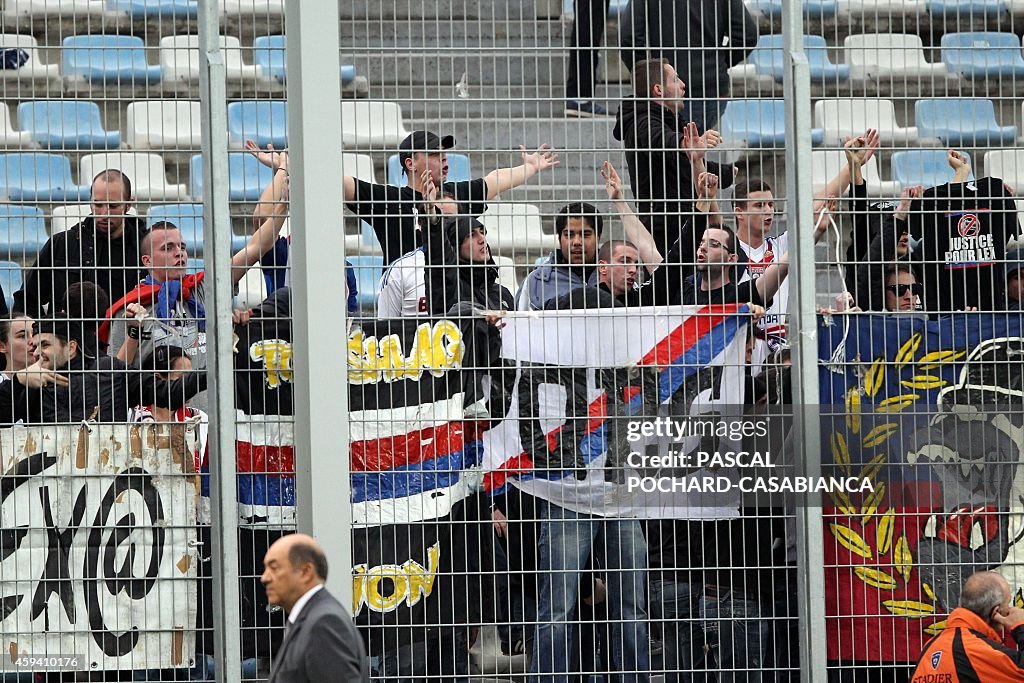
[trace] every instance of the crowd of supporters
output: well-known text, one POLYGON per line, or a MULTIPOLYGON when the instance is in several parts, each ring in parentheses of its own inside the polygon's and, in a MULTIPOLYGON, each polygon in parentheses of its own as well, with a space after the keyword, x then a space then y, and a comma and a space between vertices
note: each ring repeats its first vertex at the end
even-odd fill
MULTIPOLYGON (((516 293, 502 286, 481 216, 486 202, 560 163, 547 147, 522 152, 522 163, 467 182, 447 183, 446 152, 458 144, 452 136, 415 131, 398 148, 407 186, 377 185, 346 176, 340 193, 349 210, 371 224, 383 248, 386 269, 380 282, 377 315, 383 319, 447 316, 474 321, 463 358, 465 419, 491 422, 504 417, 515 370, 501 356, 503 324, 509 312, 737 304, 751 317, 747 364, 748 409, 788 403, 789 248, 801 240, 821 241, 843 212, 852 225, 845 238, 844 290, 826 314, 878 313, 934 317, 959 311, 1018 311, 1022 306, 1021 264, 1006 249, 1018 230, 1013 189, 990 177, 967 183, 970 170, 963 155, 949 151, 955 182, 935 188, 906 187, 898 201, 869 204, 862 169, 879 147, 878 133, 871 129, 844 142, 847 162, 816 200, 812 223, 779 231, 776 196, 766 179, 743 176, 733 165, 706 160, 723 137, 690 119, 715 122, 716 111, 691 112, 677 68, 664 58, 643 58, 633 65, 634 94, 619 109, 614 132, 625 148, 635 212, 626 198, 619 170, 606 161, 599 170, 623 233, 609 238, 609 218, 589 202, 570 202, 556 212, 552 252, 533 267, 516 293), (987 210, 968 215, 956 209, 966 197, 984 197, 987 210)), ((739 514, 733 519, 653 522, 588 516, 513 486, 489 502, 499 627, 504 653, 529 655, 531 672, 561 680, 593 670, 621 671, 621 680, 647 680, 649 670, 667 670, 666 681, 698 680, 685 671, 704 670, 716 681, 769 681, 762 669, 790 670, 797 665, 789 633, 769 633, 767 614, 788 626, 795 624, 791 563, 783 521, 739 514)), ((205 420, 207 359, 205 273, 187 274, 189 246, 178 227, 167 221, 147 225, 128 213, 133 201, 131 178, 107 169, 92 179, 92 215, 44 245, 0 328, 5 380, 0 386, 0 415, 5 424, 205 420)), ((287 152, 252 150, 274 173, 256 209, 253 235, 231 261, 232 284, 279 246, 288 200, 287 152)), ((411 677, 466 674, 469 628, 455 639, 463 648, 433 653, 411 677)), ((196 446, 197 469, 209 463, 204 442, 196 446)), ((235 323, 245 325, 249 312, 235 311, 235 323)))

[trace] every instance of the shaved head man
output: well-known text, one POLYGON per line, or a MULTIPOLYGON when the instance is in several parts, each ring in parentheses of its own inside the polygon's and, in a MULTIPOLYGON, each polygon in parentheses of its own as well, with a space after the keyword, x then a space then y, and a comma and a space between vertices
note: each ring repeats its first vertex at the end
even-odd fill
POLYGON ((952 612, 942 633, 930 641, 917 665, 911 683, 957 683, 971 681, 1024 681, 1024 652, 1020 651, 1024 643, 1024 610, 1010 604, 1012 594, 1011 587, 1003 576, 996 572, 986 571, 972 574, 963 585, 959 607, 952 612), (1018 649, 1007 648, 1003 643, 1006 635, 1011 635, 1018 649))
POLYGON ((273 662, 268 683, 288 683, 340 681, 369 681, 369 664, 362 641, 347 611, 324 587, 328 572, 327 557, 315 539, 305 534, 291 534, 278 539, 267 551, 264 558, 264 573, 260 576, 270 603, 282 607, 288 615, 284 638, 273 662))

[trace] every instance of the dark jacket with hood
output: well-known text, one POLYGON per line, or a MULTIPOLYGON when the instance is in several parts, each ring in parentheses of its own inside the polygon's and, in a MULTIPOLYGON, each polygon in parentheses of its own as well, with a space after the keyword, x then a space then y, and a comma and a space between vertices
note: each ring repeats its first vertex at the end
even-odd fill
POLYGON ((851 207, 854 219, 852 240, 847 252, 848 263, 846 276, 848 290, 854 296, 855 304, 865 311, 885 311, 885 292, 884 273, 887 266, 897 262, 913 265, 911 253, 900 256, 898 252, 898 242, 901 235, 909 230, 909 223, 897 220, 893 212, 896 207, 891 202, 867 203, 866 184, 851 186, 851 207))
POLYGON ((41 249, 33 266, 25 269, 25 280, 22 289, 14 294, 14 308, 36 318, 45 317, 43 307, 49 304, 49 313, 53 314, 61 306, 68 287, 76 282, 87 281, 94 282, 107 293, 111 301, 116 301, 133 289, 146 274, 141 265, 139 246, 146 231, 144 220, 134 216, 125 216, 123 236, 112 241, 107 233, 97 231, 91 215, 69 230, 53 235, 41 249))
MULTIPOLYGON (((680 235, 680 230, 687 218, 695 212, 693 180, 689 158, 680 148, 683 128, 686 124, 676 113, 654 102, 630 98, 624 100, 617 115, 613 136, 624 144, 632 191, 635 198, 638 217, 651 232, 660 251, 664 254, 680 235)), ((722 188, 732 185, 734 180, 733 166, 706 162, 708 171, 717 174, 722 188)), ((681 255, 686 262, 693 263, 696 245, 688 242, 683 245, 681 255)))
POLYGON ((477 219, 465 216, 447 219, 441 226, 433 225, 427 232, 426 256, 427 268, 426 284, 429 309, 432 315, 446 315, 453 312, 467 316, 473 309, 500 310, 510 310, 513 306, 513 297, 510 291, 498 282, 498 267, 490 256, 485 264, 464 263, 459 256, 459 247, 466 238, 470 236, 474 227, 482 225, 477 219))

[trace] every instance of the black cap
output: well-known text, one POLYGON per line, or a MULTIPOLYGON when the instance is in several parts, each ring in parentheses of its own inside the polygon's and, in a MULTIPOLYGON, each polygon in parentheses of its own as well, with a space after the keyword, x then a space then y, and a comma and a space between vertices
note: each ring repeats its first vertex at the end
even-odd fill
POLYGON ((83 337, 81 326, 68 318, 67 314, 63 312, 55 313, 53 318, 37 320, 35 324, 35 334, 52 334, 69 341, 74 340, 81 344, 83 337))
POLYGON ((399 158, 404 172, 405 168, 405 160, 409 158, 416 152, 431 152, 450 149, 456 146, 455 138, 451 135, 441 137, 430 131, 419 130, 409 134, 399 145, 399 158))

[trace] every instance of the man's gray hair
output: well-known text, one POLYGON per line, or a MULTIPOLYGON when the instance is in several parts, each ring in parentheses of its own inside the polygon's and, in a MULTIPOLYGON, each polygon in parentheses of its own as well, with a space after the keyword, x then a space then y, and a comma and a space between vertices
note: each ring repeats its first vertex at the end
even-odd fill
POLYGON ((985 571, 976 573, 967 579, 964 585, 960 600, 960 607, 970 611, 988 622, 994 609, 1003 605, 1006 600, 1004 586, 998 573, 985 571))

